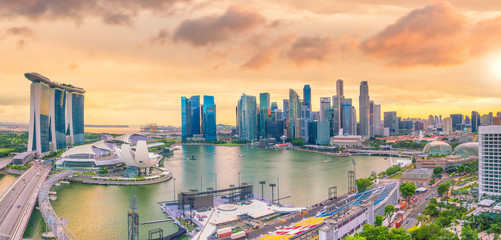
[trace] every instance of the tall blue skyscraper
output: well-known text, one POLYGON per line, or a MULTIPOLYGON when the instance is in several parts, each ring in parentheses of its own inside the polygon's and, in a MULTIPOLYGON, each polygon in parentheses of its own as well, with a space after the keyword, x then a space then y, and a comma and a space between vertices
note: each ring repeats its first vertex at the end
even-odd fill
POLYGON ((283 99, 283 110, 284 118, 282 119, 287 120, 289 119, 289 114, 290 106, 289 106, 290 104, 289 99, 283 99))
POLYGON ((304 100, 304 104, 310 111, 312 110, 311 105, 311 89, 309 85, 304 85, 303 92, 304 100))
POLYGON ((214 98, 213 96, 208 96, 204 95, 203 98, 204 102, 203 103, 203 119, 202 123, 203 129, 203 135, 206 141, 213 141, 217 140, 216 118, 216 107, 215 103, 214 98))
POLYGON ((29 130, 28 151, 37 151, 40 155, 66 148, 70 144, 81 144, 85 143, 84 134, 84 89, 65 84, 65 85, 53 82, 47 78, 37 73, 26 73, 25 77, 31 81, 30 94, 30 123, 29 130))
POLYGON ((256 97, 243 94, 238 102, 237 110, 239 135, 240 140, 250 141, 258 139, 257 120, 257 110, 256 97))
POLYGON ((260 105, 259 109, 258 118, 258 123, 259 137, 262 138, 266 138, 266 121, 270 119, 271 115, 270 102, 270 94, 268 93, 260 93, 260 100, 259 105, 260 105))
POLYGON ((353 117, 352 110, 352 100, 350 99, 345 99, 343 100, 342 109, 342 115, 343 117, 342 121, 343 125, 342 130, 343 128, 343 134, 353 134, 353 122, 352 115, 353 117))
POLYGON ((191 97, 191 123, 192 125, 191 130, 193 135, 196 134, 201 134, 201 128, 200 130, 201 124, 200 120, 201 116, 200 101, 200 96, 196 95, 191 97))
POLYGON ((181 97, 181 106, 182 126, 182 141, 186 141, 188 137, 193 137, 192 133, 191 112, 191 100, 185 97, 181 97))

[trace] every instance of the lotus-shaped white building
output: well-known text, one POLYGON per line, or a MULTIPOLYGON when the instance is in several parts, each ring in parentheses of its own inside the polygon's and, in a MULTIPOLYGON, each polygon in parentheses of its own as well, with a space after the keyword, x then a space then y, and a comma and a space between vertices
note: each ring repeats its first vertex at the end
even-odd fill
POLYGON ((128 166, 131 166, 139 168, 147 168, 152 167, 158 163, 159 159, 152 156, 155 155, 148 152, 148 147, 146 141, 142 140, 137 141, 136 149, 135 153, 131 148, 130 145, 126 143, 122 144, 121 149, 116 146, 115 151, 123 162, 128 166))

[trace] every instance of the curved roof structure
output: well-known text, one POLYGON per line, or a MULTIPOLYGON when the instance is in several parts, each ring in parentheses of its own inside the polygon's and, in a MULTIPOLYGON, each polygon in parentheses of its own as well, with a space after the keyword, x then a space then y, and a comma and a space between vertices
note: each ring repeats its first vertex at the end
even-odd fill
POLYGON ((454 149, 454 154, 459 155, 465 157, 474 156, 478 156, 478 149, 479 145, 478 142, 469 142, 458 145, 454 149))
POLYGON ((132 133, 134 134, 125 134, 114 138, 113 140, 122 141, 120 142, 129 143, 135 143, 141 140, 142 140, 146 141, 151 139, 151 138, 144 135, 138 134, 132 133))
POLYGON ((140 168, 146 168, 151 167, 157 164, 159 159, 158 160, 154 160, 150 158, 146 141, 140 139, 137 143, 135 152, 131 149, 130 145, 126 143, 121 145, 121 149, 115 148, 115 150, 121 159, 126 165, 135 167, 140 168))
POLYGON ((50 87, 54 87, 62 89, 67 91, 70 92, 85 93, 86 91, 82 88, 77 87, 69 85, 63 84, 58 83, 50 81, 48 78, 38 73, 33 72, 31 73, 26 73, 24 74, 27 79, 34 82, 42 82, 50 86, 50 87))
POLYGON ((451 146, 445 142, 439 141, 434 141, 429 143, 424 147, 423 152, 430 155, 431 154, 443 154, 447 155, 451 154, 452 150, 451 146))

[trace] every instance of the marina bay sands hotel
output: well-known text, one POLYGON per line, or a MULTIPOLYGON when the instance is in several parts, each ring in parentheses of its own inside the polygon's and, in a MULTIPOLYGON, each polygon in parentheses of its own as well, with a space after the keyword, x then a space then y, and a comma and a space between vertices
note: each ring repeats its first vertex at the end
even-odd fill
POLYGON ((69 146, 83 144, 85 143, 84 134, 84 96, 85 90, 71 85, 61 83, 51 82, 48 78, 37 73, 25 73, 25 77, 32 82, 30 89, 30 118, 28 147, 27 151, 36 151, 40 156, 63 149, 69 146))

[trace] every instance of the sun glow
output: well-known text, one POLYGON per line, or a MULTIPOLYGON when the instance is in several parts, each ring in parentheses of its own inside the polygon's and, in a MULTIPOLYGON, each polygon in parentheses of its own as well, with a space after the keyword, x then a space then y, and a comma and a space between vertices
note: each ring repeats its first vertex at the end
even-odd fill
POLYGON ((501 78, 501 58, 497 58, 499 59, 495 59, 491 64, 491 68, 493 73, 496 78, 501 78))

